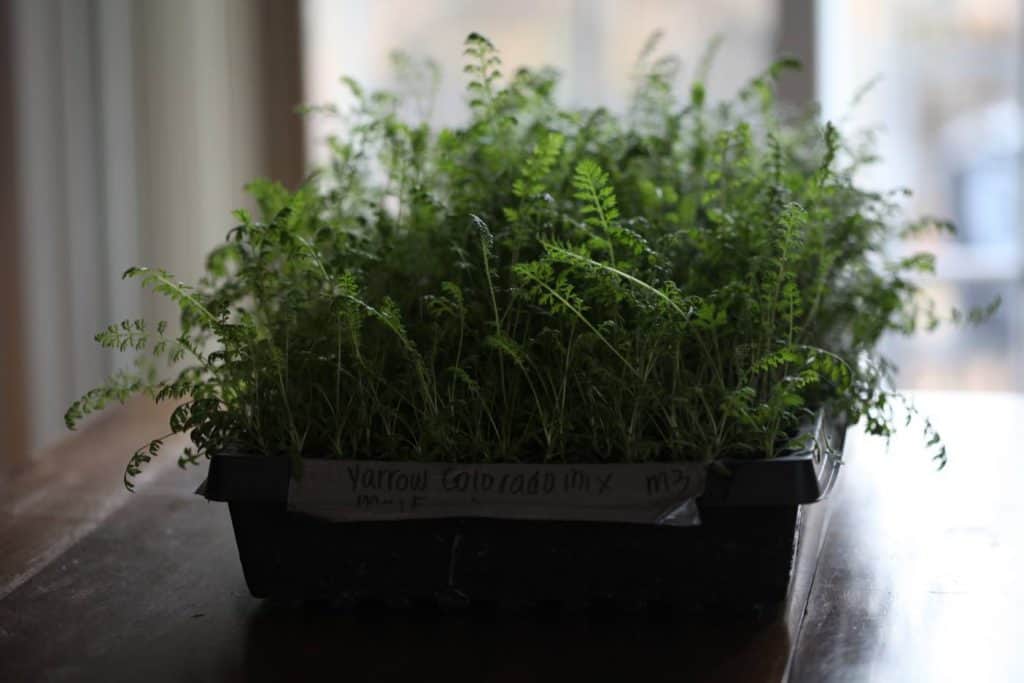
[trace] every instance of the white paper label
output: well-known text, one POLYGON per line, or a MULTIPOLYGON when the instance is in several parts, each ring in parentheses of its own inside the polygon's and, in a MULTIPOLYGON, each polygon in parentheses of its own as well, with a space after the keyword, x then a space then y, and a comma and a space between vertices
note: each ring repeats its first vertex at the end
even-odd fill
POLYGON ((691 527, 700 523, 695 499, 704 491, 706 466, 690 463, 583 465, 459 464, 305 459, 301 478, 291 480, 288 501, 289 510, 333 521, 359 521, 469 517, 623 522, 691 527))

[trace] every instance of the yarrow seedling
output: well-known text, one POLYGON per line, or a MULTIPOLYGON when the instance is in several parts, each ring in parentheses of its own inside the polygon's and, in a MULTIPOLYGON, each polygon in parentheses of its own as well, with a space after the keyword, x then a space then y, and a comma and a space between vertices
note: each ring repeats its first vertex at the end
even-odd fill
MULTIPOLYGON (((206 277, 192 287, 163 271, 134 267, 124 275, 172 299, 181 309, 181 332, 128 320, 97 335, 101 345, 170 361, 167 378, 152 368, 117 374, 73 404, 65 417, 71 428, 85 415, 140 392, 157 401, 178 400, 167 434, 189 434, 181 465, 230 449, 301 458, 558 463, 769 458, 800 444, 800 427, 818 410, 864 422, 871 434, 892 434, 899 395, 890 388, 891 365, 875 351, 881 335, 931 326, 938 320, 911 276, 932 270, 931 255, 888 261, 885 248, 895 236, 929 227, 902 222, 894 196, 863 190, 853 179, 865 157, 812 115, 785 117, 774 102, 773 84, 785 61, 752 80, 733 100, 711 106, 699 81, 682 102, 673 94, 678 62, 644 50, 628 114, 562 108, 555 102, 555 71, 521 69, 506 78, 496 49, 477 33, 466 40, 470 119, 464 126, 438 130, 404 112, 425 110, 422 83, 436 83, 437 68, 402 57, 395 61, 416 84, 412 101, 399 92, 367 92, 348 79, 352 108, 317 107, 313 113, 342 118, 347 133, 330 141, 329 167, 294 192, 266 180, 249 185, 260 213, 236 212, 237 225, 208 257, 206 277)), ((166 435, 143 446, 129 461, 125 484, 158 452, 166 435)), ((925 433, 941 465, 946 453, 928 421, 925 433)))

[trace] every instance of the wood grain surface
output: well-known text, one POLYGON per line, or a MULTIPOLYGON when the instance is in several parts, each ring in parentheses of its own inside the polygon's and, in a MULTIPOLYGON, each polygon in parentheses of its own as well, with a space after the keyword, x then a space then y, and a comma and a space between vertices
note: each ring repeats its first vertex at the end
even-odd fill
MULTIPOLYGON (((1024 399, 1012 395, 930 394, 917 399, 949 442, 951 462, 936 474, 915 432, 885 450, 884 443, 851 433, 844 469, 832 502, 807 529, 787 611, 770 619, 668 619, 657 615, 539 616, 448 616, 431 613, 344 612, 327 606, 264 602, 247 595, 226 508, 191 495, 203 472, 158 472, 142 490, 0 600, 0 680, 207 681, 345 680, 488 681, 576 680, 695 681, 1024 681, 1023 629, 1019 624, 1024 589, 1018 580, 1024 548, 1017 526, 1024 518, 1024 471, 1016 452, 1024 434, 1024 399)), ((8 506, 0 518, 0 572, 10 577, 31 553, 21 549, 47 525, 46 514, 21 515, 22 524, 10 524, 8 506)), ((66 500, 69 517, 87 518, 88 497, 71 492, 66 500)), ((22 509, 43 510, 53 502, 44 495, 36 502, 23 498, 22 509)))

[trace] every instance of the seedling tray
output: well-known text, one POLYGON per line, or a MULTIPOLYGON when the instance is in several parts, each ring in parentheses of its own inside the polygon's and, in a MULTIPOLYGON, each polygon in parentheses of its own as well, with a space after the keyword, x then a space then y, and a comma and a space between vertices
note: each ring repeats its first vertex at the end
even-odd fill
POLYGON ((502 605, 613 603, 619 605, 665 604, 687 611, 762 608, 784 602, 802 526, 806 519, 801 506, 822 505, 837 476, 843 431, 821 418, 814 427, 835 448, 782 456, 769 460, 725 462, 728 475, 710 470, 704 492, 697 502, 702 524, 686 527, 607 522, 475 518, 415 519, 396 521, 334 522, 289 511, 287 504, 290 470, 285 458, 233 454, 213 457, 202 492, 208 499, 228 503, 246 583, 255 598, 322 599, 352 603, 369 600, 391 604, 502 605))

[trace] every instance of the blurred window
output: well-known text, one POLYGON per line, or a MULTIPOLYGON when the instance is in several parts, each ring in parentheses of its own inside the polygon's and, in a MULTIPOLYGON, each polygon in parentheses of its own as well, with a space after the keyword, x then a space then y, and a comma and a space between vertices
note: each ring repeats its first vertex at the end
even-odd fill
POLYGON ((955 238, 924 237, 918 246, 937 252, 938 276, 927 285, 941 306, 964 308, 985 303, 997 293, 1004 299, 1001 311, 986 326, 965 330, 947 329, 911 340, 891 339, 884 346, 900 367, 899 384, 908 387, 1018 390, 1024 387, 1024 307, 1022 229, 1022 86, 1022 7, 1021 0, 818 0, 818 82, 824 117, 842 122, 845 130, 874 129, 881 162, 866 172, 863 181, 875 190, 909 186, 915 193, 906 202, 908 214, 950 218, 959 226, 955 238), (863 85, 875 84, 851 107, 863 85))
MULTIPOLYGON (((634 63, 645 43, 656 30, 664 32, 660 50, 682 57, 684 83, 716 34, 726 39, 712 69, 709 97, 730 95, 772 61, 779 5, 775 0, 542 0, 517 0, 513 2, 476 2, 469 0, 425 0, 414 2, 399 0, 306 0, 303 6, 305 66, 304 85, 309 103, 344 102, 347 96, 337 78, 347 74, 369 88, 394 86, 389 54, 396 49, 438 61, 443 73, 432 121, 446 126, 461 121, 465 113, 462 41, 473 30, 486 36, 499 48, 506 71, 522 66, 555 66, 563 77, 559 93, 564 104, 622 108, 630 89, 634 63)), ((324 137, 332 130, 329 122, 313 120, 307 128, 308 158, 318 163, 325 158, 324 137)))
MULTIPOLYGON (((916 193, 906 201, 908 216, 929 215, 953 219, 960 228, 957 238, 926 237, 914 248, 928 248, 938 254, 938 276, 926 284, 942 310, 983 304, 998 293, 1005 302, 994 320, 982 327, 967 330, 944 328, 930 335, 885 340, 885 350, 901 368, 898 382, 903 387, 1024 389, 1024 279, 1022 237, 1022 71, 1022 6, 1021 0, 815 0, 520 0, 513 3, 446 0, 407 2, 400 0, 305 0, 303 7, 304 81, 307 102, 346 102, 338 77, 349 74, 370 88, 394 85, 389 56, 393 48, 436 59, 444 73, 432 117, 436 124, 453 124, 465 116, 461 41, 471 30, 485 34, 500 48, 506 67, 554 65, 562 71, 561 99, 567 104, 621 107, 629 91, 633 63, 647 38, 656 30, 664 31, 662 48, 683 58, 685 81, 716 34, 725 38, 708 79, 711 97, 728 96, 775 57, 782 15, 814 11, 816 89, 824 117, 839 123, 846 132, 871 131, 882 162, 865 171, 862 181, 875 190, 909 186, 916 193)), ((331 122, 313 119, 307 127, 307 159, 322 162, 331 122)))

